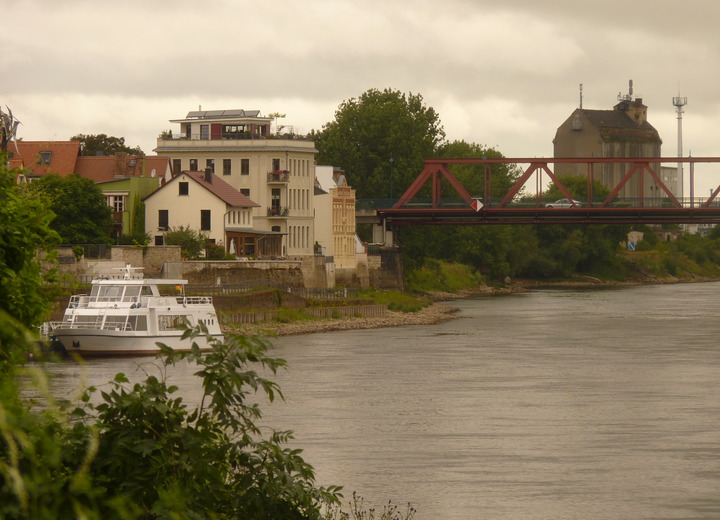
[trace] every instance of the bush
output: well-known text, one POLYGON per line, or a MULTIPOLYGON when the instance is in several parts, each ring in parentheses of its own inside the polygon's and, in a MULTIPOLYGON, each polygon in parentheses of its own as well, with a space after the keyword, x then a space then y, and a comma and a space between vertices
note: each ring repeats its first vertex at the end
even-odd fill
POLYGON ((165 244, 170 245, 179 245, 181 248, 181 254, 183 258, 190 259, 197 259, 204 250, 207 238, 202 232, 188 228, 174 228, 166 233, 165 238, 165 244))
MULTIPOLYGON (((108 390, 87 389, 74 409, 67 403, 56 403, 41 370, 33 371, 39 383, 34 393, 42 392, 43 406, 35 406, 21 395, 26 391, 11 377, 0 381, 0 518, 21 519, 87 518, 92 519, 198 519, 202 518, 319 519, 325 506, 338 503, 340 487, 315 487, 313 468, 300 457, 300 450, 284 447, 293 435, 288 431, 275 431, 264 437, 258 423, 262 416, 255 394, 260 391, 271 400, 283 396, 277 384, 260 375, 286 367, 285 361, 266 356, 267 344, 256 338, 229 334, 224 343, 210 339, 211 350, 201 352, 195 343, 191 352, 177 352, 162 346, 161 362, 165 367, 180 362, 195 363, 204 393, 199 405, 189 406, 174 394, 178 389, 155 375, 148 375, 144 382, 131 385, 124 374, 117 374, 108 390), (93 395, 100 393, 100 404, 93 405, 93 395)), ((197 328, 185 334, 191 338, 201 337, 206 331, 197 328)))

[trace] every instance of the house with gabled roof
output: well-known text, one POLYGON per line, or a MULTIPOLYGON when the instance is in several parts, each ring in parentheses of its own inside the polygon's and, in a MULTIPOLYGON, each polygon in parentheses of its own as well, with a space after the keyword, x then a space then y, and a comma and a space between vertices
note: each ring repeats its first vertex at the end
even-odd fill
MULTIPOLYGON (((558 128, 553 142, 555 158, 642 158, 661 157, 661 149, 662 141, 657 130, 647 120, 647 107, 640 98, 632 99, 632 89, 627 96, 619 96, 619 102, 610 110, 596 110, 577 108, 558 128)), ((631 167, 629 163, 608 163, 594 166, 592 177, 611 189, 619 184, 631 167)), ((656 184, 647 172, 636 173, 618 194, 620 198, 631 199, 638 197, 639 182, 638 175, 645 175, 642 186, 644 198, 651 200, 661 192, 656 184)), ((589 167, 584 163, 556 164, 554 173, 587 176, 589 167)), ((653 170, 660 175, 660 164, 653 164, 653 170)))
POLYGON ((152 235, 154 245, 165 245, 165 232, 174 229, 189 229, 197 230, 207 235, 209 242, 222 245, 228 253, 241 257, 273 258, 283 256, 282 238, 285 233, 255 229, 253 211, 259 205, 209 170, 204 172, 194 171, 183 171, 144 199, 145 207, 145 229, 152 235))

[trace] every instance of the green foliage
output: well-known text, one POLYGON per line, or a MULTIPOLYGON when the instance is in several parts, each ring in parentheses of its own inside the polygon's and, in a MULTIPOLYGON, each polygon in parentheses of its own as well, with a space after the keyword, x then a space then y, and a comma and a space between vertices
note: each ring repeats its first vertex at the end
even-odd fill
POLYGON ((160 358, 163 368, 178 363, 194 364, 203 390, 199 404, 191 406, 176 395, 178 389, 150 372, 142 383, 131 384, 125 375, 118 373, 107 389, 87 388, 76 406, 56 401, 43 370, 33 369, 31 376, 0 378, 0 518, 49 520, 58 518, 191 520, 208 518, 299 519, 320 519, 324 508, 338 503, 340 487, 316 487, 313 468, 301 458, 301 450, 286 447, 292 436, 291 431, 267 431, 258 424, 262 417, 258 397, 262 393, 271 401, 283 397, 278 385, 262 375, 286 367, 284 360, 267 357, 267 344, 259 339, 230 334, 223 343, 204 336, 208 332, 200 327, 184 332, 194 343, 191 352, 177 352, 163 346, 160 358), (195 341, 199 338, 210 341, 211 350, 201 351, 195 341), (26 398, 29 393, 42 396, 42 407, 26 398), (34 382, 32 389, 17 384, 21 380, 34 382))
POLYGON ((297 309, 292 309, 284 308, 279 310, 273 314, 273 321, 280 323, 288 323, 300 321, 317 320, 318 318, 313 315, 307 313, 297 309))
POLYGON ((205 247, 205 257, 209 260, 236 260, 236 257, 227 253, 226 252, 223 246, 217 244, 211 243, 207 243, 205 247))
POLYGON ((199 231, 188 228, 173 228, 165 234, 165 243, 168 245, 179 245, 181 248, 181 254, 183 258, 190 259, 197 259, 205 249, 207 238, 205 234, 199 231))
POLYGON ((409 293, 405 293, 394 291, 374 289, 360 291, 360 297, 371 299, 376 305, 384 305, 389 309, 394 311, 409 312, 416 312, 432 304, 430 300, 420 295, 409 293))
MULTIPOLYGON (((481 158, 492 159, 505 157, 495 149, 464 141, 454 141, 440 145, 435 155, 440 158, 456 159, 467 158, 481 158)), ((480 164, 452 164, 447 167, 471 196, 485 198, 485 166, 480 164)), ((489 165, 491 176, 491 198, 495 198, 506 193, 518 179, 521 173, 517 166, 502 164, 489 165)))
POLYGON ((94 156, 98 155, 111 156, 117 153, 124 153, 143 156, 145 155, 139 146, 132 148, 125 146, 125 137, 119 137, 109 136, 105 134, 77 134, 70 138, 71 141, 81 141, 81 155, 86 156, 94 156))
POLYGON ((60 235, 63 244, 111 244, 110 235, 113 223, 112 218, 112 210, 107 204, 106 199, 100 188, 91 180, 75 174, 65 177, 54 174, 44 176, 29 185, 29 191, 36 196, 45 200, 55 215, 50 226, 60 235))
POLYGON ((19 327, 24 326, 28 327, 39 325, 49 310, 51 303, 51 294, 41 289, 44 284, 52 280, 55 274, 52 270, 44 271, 39 261, 43 259, 51 265, 55 257, 54 249, 60 238, 50 227, 53 214, 42 200, 26 196, 26 192, 15 183, 18 170, 8 170, 6 166, 5 155, 0 153, 0 363, 12 357, 12 352, 17 353, 17 345, 12 341, 19 327))
POLYGON ((431 259, 427 259, 421 268, 409 272, 406 278, 406 288, 412 291, 423 292, 434 291, 455 293, 463 289, 482 285, 485 278, 475 271, 469 266, 457 263, 452 263, 431 259))
POLYGON ((358 98, 353 98, 340 104, 335 114, 335 120, 324 125, 322 131, 314 132, 312 136, 319 151, 317 158, 318 164, 331 164, 344 169, 350 185, 356 190, 357 198, 384 198, 401 195, 422 170, 424 160, 433 156, 437 147, 445 137, 438 115, 435 110, 424 105, 422 96, 410 93, 406 94, 390 89, 382 90, 372 89, 365 92, 358 98))
POLYGON ((348 512, 342 511, 338 505, 329 509, 322 520, 376 520, 413 520, 417 510, 408 503, 402 510, 398 505, 394 504, 390 500, 380 511, 373 508, 367 508, 364 503, 364 499, 354 492, 352 498, 348 503, 348 512))
MULTIPOLYGON (((587 178, 583 176, 569 175, 558 175, 557 178, 567 189, 573 198, 587 203, 588 195, 588 185, 587 178)), ((592 185, 593 201, 598 202, 604 201, 610 193, 609 189, 598 180, 594 180, 592 185)), ((556 185, 552 184, 544 194, 543 198, 548 201, 553 201, 565 197, 556 185)))

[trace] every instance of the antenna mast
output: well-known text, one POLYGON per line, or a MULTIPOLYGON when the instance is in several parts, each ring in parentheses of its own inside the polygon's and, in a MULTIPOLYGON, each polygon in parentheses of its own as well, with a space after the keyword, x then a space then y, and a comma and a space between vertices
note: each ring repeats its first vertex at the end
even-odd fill
POLYGON ((582 109, 583 107, 583 84, 580 84, 579 87, 579 93, 580 101, 579 108, 582 109))
MULTIPOLYGON (((678 136, 677 155, 679 158, 683 156, 682 145, 682 115, 684 111, 683 108, 687 103, 687 97, 680 97, 679 93, 678 91, 678 96, 672 99, 673 104, 676 108, 678 124, 678 136)), ((679 179, 680 195, 681 200, 683 200, 684 194, 684 189, 683 166, 682 162, 678 162, 677 170, 679 179)))

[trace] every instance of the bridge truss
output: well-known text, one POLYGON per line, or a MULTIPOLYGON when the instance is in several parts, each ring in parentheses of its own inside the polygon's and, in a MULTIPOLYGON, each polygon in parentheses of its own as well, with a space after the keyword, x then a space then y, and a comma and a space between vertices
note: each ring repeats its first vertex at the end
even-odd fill
POLYGON ((426 160, 423 171, 391 208, 377 210, 377 216, 388 226, 417 225, 554 224, 678 224, 683 223, 720 224, 720 201, 716 200, 720 191, 720 184, 706 200, 698 201, 695 197, 695 165, 699 163, 720 163, 719 157, 656 158, 544 158, 448 159, 426 160), (545 175, 567 199, 574 199, 550 166, 569 163, 585 165, 588 189, 588 200, 579 205, 565 208, 547 208, 540 192, 545 189, 540 182, 536 182, 535 195, 523 191, 531 177, 537 179, 545 175), (666 185, 656 170, 662 164, 689 163, 690 200, 679 200, 666 185), (452 164, 483 165, 484 197, 473 198, 448 168, 452 164), (596 167, 601 164, 626 164, 626 174, 613 186, 608 186, 610 194, 602 200, 593 200, 593 181, 597 180, 596 167), (493 164, 528 165, 515 183, 507 192, 494 197, 492 191, 493 164), (644 197, 644 186, 649 180, 664 194, 661 201, 644 197), (638 195, 632 199, 619 199, 618 195, 632 180, 638 195), (451 199, 443 198, 443 191, 449 186, 458 195, 451 199), (429 192, 430 200, 420 199, 419 194, 429 192))

